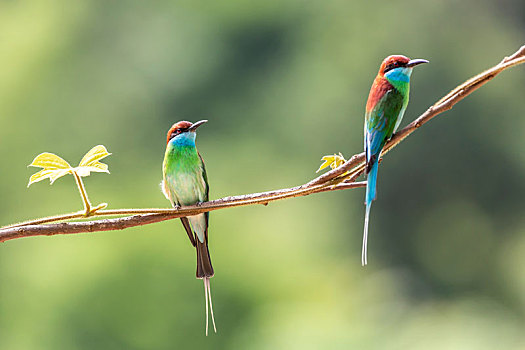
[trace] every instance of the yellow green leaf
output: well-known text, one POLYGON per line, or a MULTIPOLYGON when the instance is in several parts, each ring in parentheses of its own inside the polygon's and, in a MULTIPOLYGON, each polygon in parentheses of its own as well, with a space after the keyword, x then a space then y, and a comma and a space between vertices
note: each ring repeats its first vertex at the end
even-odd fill
MULTIPOLYGON (((96 167, 100 169, 99 166, 101 163, 98 161, 110 155, 106 148, 102 145, 98 145, 93 147, 90 151, 86 153, 80 162, 78 167, 96 167)), ((107 168, 107 165, 103 164, 106 167, 103 171, 107 172, 107 168)), ((91 171, 96 171, 95 169, 91 171)))
POLYGON ((340 152, 339 155, 335 154, 331 155, 323 156, 321 160, 324 161, 316 172, 318 172, 328 167, 328 166, 332 169, 334 169, 340 166, 346 162, 346 161, 342 154, 340 152))
POLYGON ((50 170, 48 169, 44 169, 34 174, 30 177, 30 180, 27 186, 29 187, 33 183, 41 181, 47 178, 49 178, 51 184, 59 178, 69 173, 70 173, 71 169, 54 169, 50 170))
POLYGON ((42 153, 37 156, 29 166, 39 167, 50 170, 55 169, 67 169, 71 168, 68 162, 56 155, 52 153, 42 153))
POLYGON ((109 174, 108 165, 98 161, 110 155, 106 148, 102 145, 97 145, 87 152, 79 164, 79 166, 75 168, 76 173, 80 176, 84 177, 89 176, 91 172, 105 172, 109 174))
POLYGON ((28 187, 33 183, 41 181, 49 177, 51 172, 50 170, 41 170, 31 176, 29 182, 27 186, 28 187))
POLYGON ((335 157, 335 161, 331 166, 332 169, 334 169, 342 165, 346 162, 346 160, 342 154, 342 153, 339 152, 339 155, 334 155, 335 157))
POLYGON ((58 170, 53 170, 52 173, 49 178, 50 178, 50 184, 53 184, 57 179, 70 173, 71 173, 72 169, 60 169, 58 170))
POLYGON ((317 173, 330 165, 333 161, 332 157, 330 156, 325 156, 321 158, 321 161, 324 161, 320 166, 316 172, 317 173))
POLYGON ((110 155, 102 144, 94 147, 84 155, 78 167, 72 168, 69 163, 57 155, 50 153, 43 153, 37 156, 30 165, 30 166, 43 168, 44 169, 32 175, 29 180, 28 187, 33 183, 49 178, 51 184, 53 184, 57 179, 74 171, 80 176, 89 176, 91 172, 105 172, 109 173, 107 164, 101 163, 100 160, 110 155))
POLYGON ((102 163, 98 163, 98 164, 92 166, 86 167, 79 167, 75 168, 75 172, 80 176, 85 177, 90 175, 90 172, 104 172, 109 173, 108 167, 107 164, 102 163))
POLYGON ((36 167, 40 167, 44 169, 36 173, 31 176, 28 185, 28 187, 33 183, 41 181, 47 178, 51 179, 50 180, 51 184, 59 178, 67 174, 71 171, 71 167, 68 162, 63 159, 55 154, 46 152, 38 155, 29 166, 36 167))

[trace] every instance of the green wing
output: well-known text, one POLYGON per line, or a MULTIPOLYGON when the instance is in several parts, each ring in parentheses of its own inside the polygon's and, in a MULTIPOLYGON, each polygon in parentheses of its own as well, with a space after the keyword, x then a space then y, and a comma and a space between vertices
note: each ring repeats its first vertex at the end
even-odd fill
POLYGON ((378 156, 385 144, 391 137, 394 131, 395 127, 403 109, 406 106, 403 95, 396 89, 394 88, 389 91, 380 99, 376 105, 365 117, 365 148, 368 161, 373 155, 378 156))
MULTIPOLYGON (((204 162, 199 152, 198 151, 198 155, 200 159, 202 167, 202 176, 204 180, 205 184, 205 190, 204 201, 208 201, 209 199, 209 184, 206 171, 204 162)), ((208 243, 208 236, 209 216, 209 212, 205 212, 206 227, 205 234, 205 239, 207 245, 208 243)))

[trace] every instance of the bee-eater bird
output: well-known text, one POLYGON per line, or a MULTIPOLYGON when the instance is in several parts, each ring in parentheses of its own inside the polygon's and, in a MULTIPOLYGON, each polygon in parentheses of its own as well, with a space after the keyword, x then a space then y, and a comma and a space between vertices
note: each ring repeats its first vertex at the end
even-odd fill
MULTIPOLYGON (((202 120, 192 124, 187 121, 180 121, 171 127, 167 135, 167 144, 163 164, 163 180, 161 186, 164 194, 174 207, 199 204, 208 200, 209 186, 204 163, 196 147, 195 141, 197 128, 208 121, 202 120)), ((210 278, 214 276, 214 272, 211 262, 208 247, 208 226, 209 212, 181 218, 182 223, 192 245, 196 248, 197 262, 196 277, 203 280, 204 284, 206 307, 206 335, 208 335, 208 302, 214 329, 216 331, 212 304, 210 278)))
POLYGON ((429 61, 422 59, 413 59, 400 55, 393 55, 385 58, 372 85, 366 106, 364 129, 364 145, 366 157, 366 166, 365 173, 367 177, 367 182, 365 203, 366 208, 362 252, 362 265, 367 265, 367 244, 370 208, 373 201, 376 197, 376 184, 379 158, 382 150, 386 143, 392 136, 400 124, 409 100, 409 84, 413 67, 429 61))

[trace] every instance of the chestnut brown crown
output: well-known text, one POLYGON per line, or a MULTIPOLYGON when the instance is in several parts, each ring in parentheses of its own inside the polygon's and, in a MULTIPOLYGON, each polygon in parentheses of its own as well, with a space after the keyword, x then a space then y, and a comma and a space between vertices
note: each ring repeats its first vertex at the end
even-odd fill
POLYGON ((393 69, 398 68, 412 68, 416 66, 424 63, 428 63, 430 61, 423 59, 411 59, 405 56, 401 55, 392 55, 385 58, 382 63, 379 71, 379 75, 383 76, 384 74, 393 69))
POLYGON ((180 134, 189 130, 193 124, 191 122, 185 121, 180 121, 172 125, 167 134, 167 144, 174 137, 180 134))
POLYGON ((379 72, 383 75, 387 72, 395 68, 406 67, 408 67, 407 66, 411 60, 407 57, 402 55, 392 55, 385 58, 382 63, 379 72))
POLYGON ((201 120, 194 123, 193 123, 186 121, 180 121, 176 123, 172 126, 168 132, 167 137, 167 144, 173 138, 182 133, 189 132, 195 132, 196 129, 202 125, 208 122, 208 120, 201 120))

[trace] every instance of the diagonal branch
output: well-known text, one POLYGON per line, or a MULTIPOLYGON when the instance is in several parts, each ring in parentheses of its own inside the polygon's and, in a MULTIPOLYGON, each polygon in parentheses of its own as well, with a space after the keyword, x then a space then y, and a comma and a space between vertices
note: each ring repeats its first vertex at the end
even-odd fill
MULTIPOLYGON (((382 155, 384 155, 421 126, 440 114, 451 109, 454 105, 491 80, 504 70, 520 64, 525 63, 525 44, 515 53, 509 57, 504 58, 500 63, 468 80, 454 89, 429 108, 415 120, 403 129, 395 133, 383 150, 382 155)), ((321 184, 342 175, 357 166, 363 166, 365 158, 364 152, 353 156, 344 164, 338 168, 326 173, 311 181, 307 184, 312 185, 321 184)))
MULTIPOLYGON (((139 226, 220 209, 257 204, 265 205, 273 201, 329 191, 362 187, 366 186, 366 182, 355 182, 364 170, 364 153, 360 153, 353 156, 341 166, 322 175, 303 185, 287 189, 229 197, 203 203, 199 205, 170 209, 134 209, 98 210, 90 216, 127 216, 118 218, 79 222, 69 222, 51 223, 59 221, 78 219, 86 216, 85 211, 38 219, 20 223, 0 228, 0 242, 18 238, 45 235, 69 234, 89 232, 119 230, 131 227, 139 226)), ((509 57, 505 57, 500 63, 468 80, 454 89, 429 108, 425 112, 403 129, 396 133, 386 145, 382 153, 384 155, 420 127, 438 115, 450 109, 457 103, 507 69, 525 62, 525 45, 509 57)))
MULTIPOLYGON (((103 210, 97 211, 95 215, 135 215, 112 219, 105 219, 93 221, 75 222, 65 222, 50 224, 14 225, 0 229, 0 242, 18 238, 45 235, 69 234, 117 230, 154 223, 181 217, 188 216, 219 209, 256 204, 266 205, 271 201, 308 195, 328 191, 362 187, 366 186, 366 182, 343 182, 329 186, 300 186, 293 188, 260 193, 228 197, 207 202, 200 205, 188 206, 172 209, 137 209, 103 210)), ((77 219, 84 216, 84 211, 78 213, 77 219)), ((72 219, 71 215, 67 214, 67 219, 72 219)))

